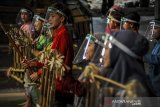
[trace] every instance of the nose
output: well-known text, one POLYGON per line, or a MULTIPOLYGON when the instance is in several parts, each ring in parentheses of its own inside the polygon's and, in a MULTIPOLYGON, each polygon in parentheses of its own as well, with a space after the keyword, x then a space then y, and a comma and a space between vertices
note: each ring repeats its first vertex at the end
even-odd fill
POLYGON ((51 21, 51 17, 49 17, 48 20, 49 24, 51 21))

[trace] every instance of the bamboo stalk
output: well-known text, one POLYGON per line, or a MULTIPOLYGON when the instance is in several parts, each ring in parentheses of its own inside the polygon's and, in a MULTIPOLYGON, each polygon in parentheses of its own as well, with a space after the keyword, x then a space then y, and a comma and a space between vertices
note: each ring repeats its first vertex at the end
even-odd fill
POLYGON ((113 84, 120 87, 124 89, 127 89, 125 85, 122 84, 108 78, 100 76, 96 74, 93 74, 94 77, 102 80, 113 84))
POLYGON ((25 72, 25 69, 20 69, 12 68, 11 71, 14 72, 25 72))
POLYGON ((52 76, 51 73, 52 71, 49 70, 48 73, 49 73, 48 80, 48 86, 46 87, 48 87, 47 91, 46 102, 47 103, 46 107, 49 107, 49 98, 51 91, 51 80, 52 82, 51 77, 52 76))
POLYGON ((41 92, 40 91, 41 95, 40 100, 40 104, 42 107, 43 100, 44 90, 45 78, 45 74, 47 73, 43 72, 42 71, 41 82, 41 88, 40 86, 41 92))
POLYGON ((51 107, 53 105, 55 96, 54 97, 55 93, 55 75, 53 71, 52 70, 50 76, 51 74, 51 79, 50 77, 51 81, 50 88, 50 92, 48 97, 49 97, 48 101, 49 103, 49 107, 51 107))
POLYGON ((12 74, 9 76, 22 84, 24 84, 24 81, 16 76, 12 74))
POLYGON ((29 83, 23 81, 23 80, 12 74, 9 76, 14 79, 20 83, 22 84, 26 84, 31 86, 32 85, 36 85, 36 83, 31 83, 33 82, 29 83))
POLYGON ((2 29, 7 36, 12 45, 18 53, 21 58, 23 58, 23 55, 17 46, 14 41, 6 30, 1 21, 0 20, 0 25, 2 29))
POLYGON ((13 50, 13 56, 14 66, 16 69, 16 52, 14 48, 13 50))
POLYGON ((46 107, 46 100, 47 92, 48 86, 47 88, 48 84, 48 76, 49 72, 48 74, 48 69, 45 68, 43 72, 46 72, 44 85, 44 89, 43 93, 44 93, 42 97, 43 97, 42 106, 42 107, 46 107))

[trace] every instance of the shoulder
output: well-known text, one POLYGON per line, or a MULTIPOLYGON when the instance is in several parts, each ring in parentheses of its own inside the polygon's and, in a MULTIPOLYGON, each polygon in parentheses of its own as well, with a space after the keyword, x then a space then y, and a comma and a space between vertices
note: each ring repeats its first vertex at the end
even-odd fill
POLYGON ((70 36, 69 33, 68 29, 65 27, 64 27, 60 29, 58 33, 58 36, 63 39, 64 38, 68 38, 70 36))

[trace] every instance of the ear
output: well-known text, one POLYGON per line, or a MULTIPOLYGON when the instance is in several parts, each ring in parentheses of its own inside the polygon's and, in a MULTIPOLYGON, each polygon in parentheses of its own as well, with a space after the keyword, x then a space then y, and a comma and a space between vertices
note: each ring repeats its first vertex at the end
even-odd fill
POLYGON ((63 15, 61 18, 61 23, 64 23, 65 19, 65 17, 63 15))

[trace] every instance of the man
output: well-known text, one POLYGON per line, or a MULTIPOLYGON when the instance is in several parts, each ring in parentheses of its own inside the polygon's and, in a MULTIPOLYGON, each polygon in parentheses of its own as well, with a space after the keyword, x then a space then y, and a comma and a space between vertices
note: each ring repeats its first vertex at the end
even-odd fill
POLYGON ((155 40, 156 40, 156 42, 150 54, 149 52, 146 56, 145 54, 144 61, 144 62, 149 64, 149 71, 148 73, 151 83, 152 86, 155 94, 159 97, 160 95, 160 84, 159 86, 160 82, 160 20, 152 20, 150 23, 150 27, 149 31, 146 36, 150 39, 155 40))

